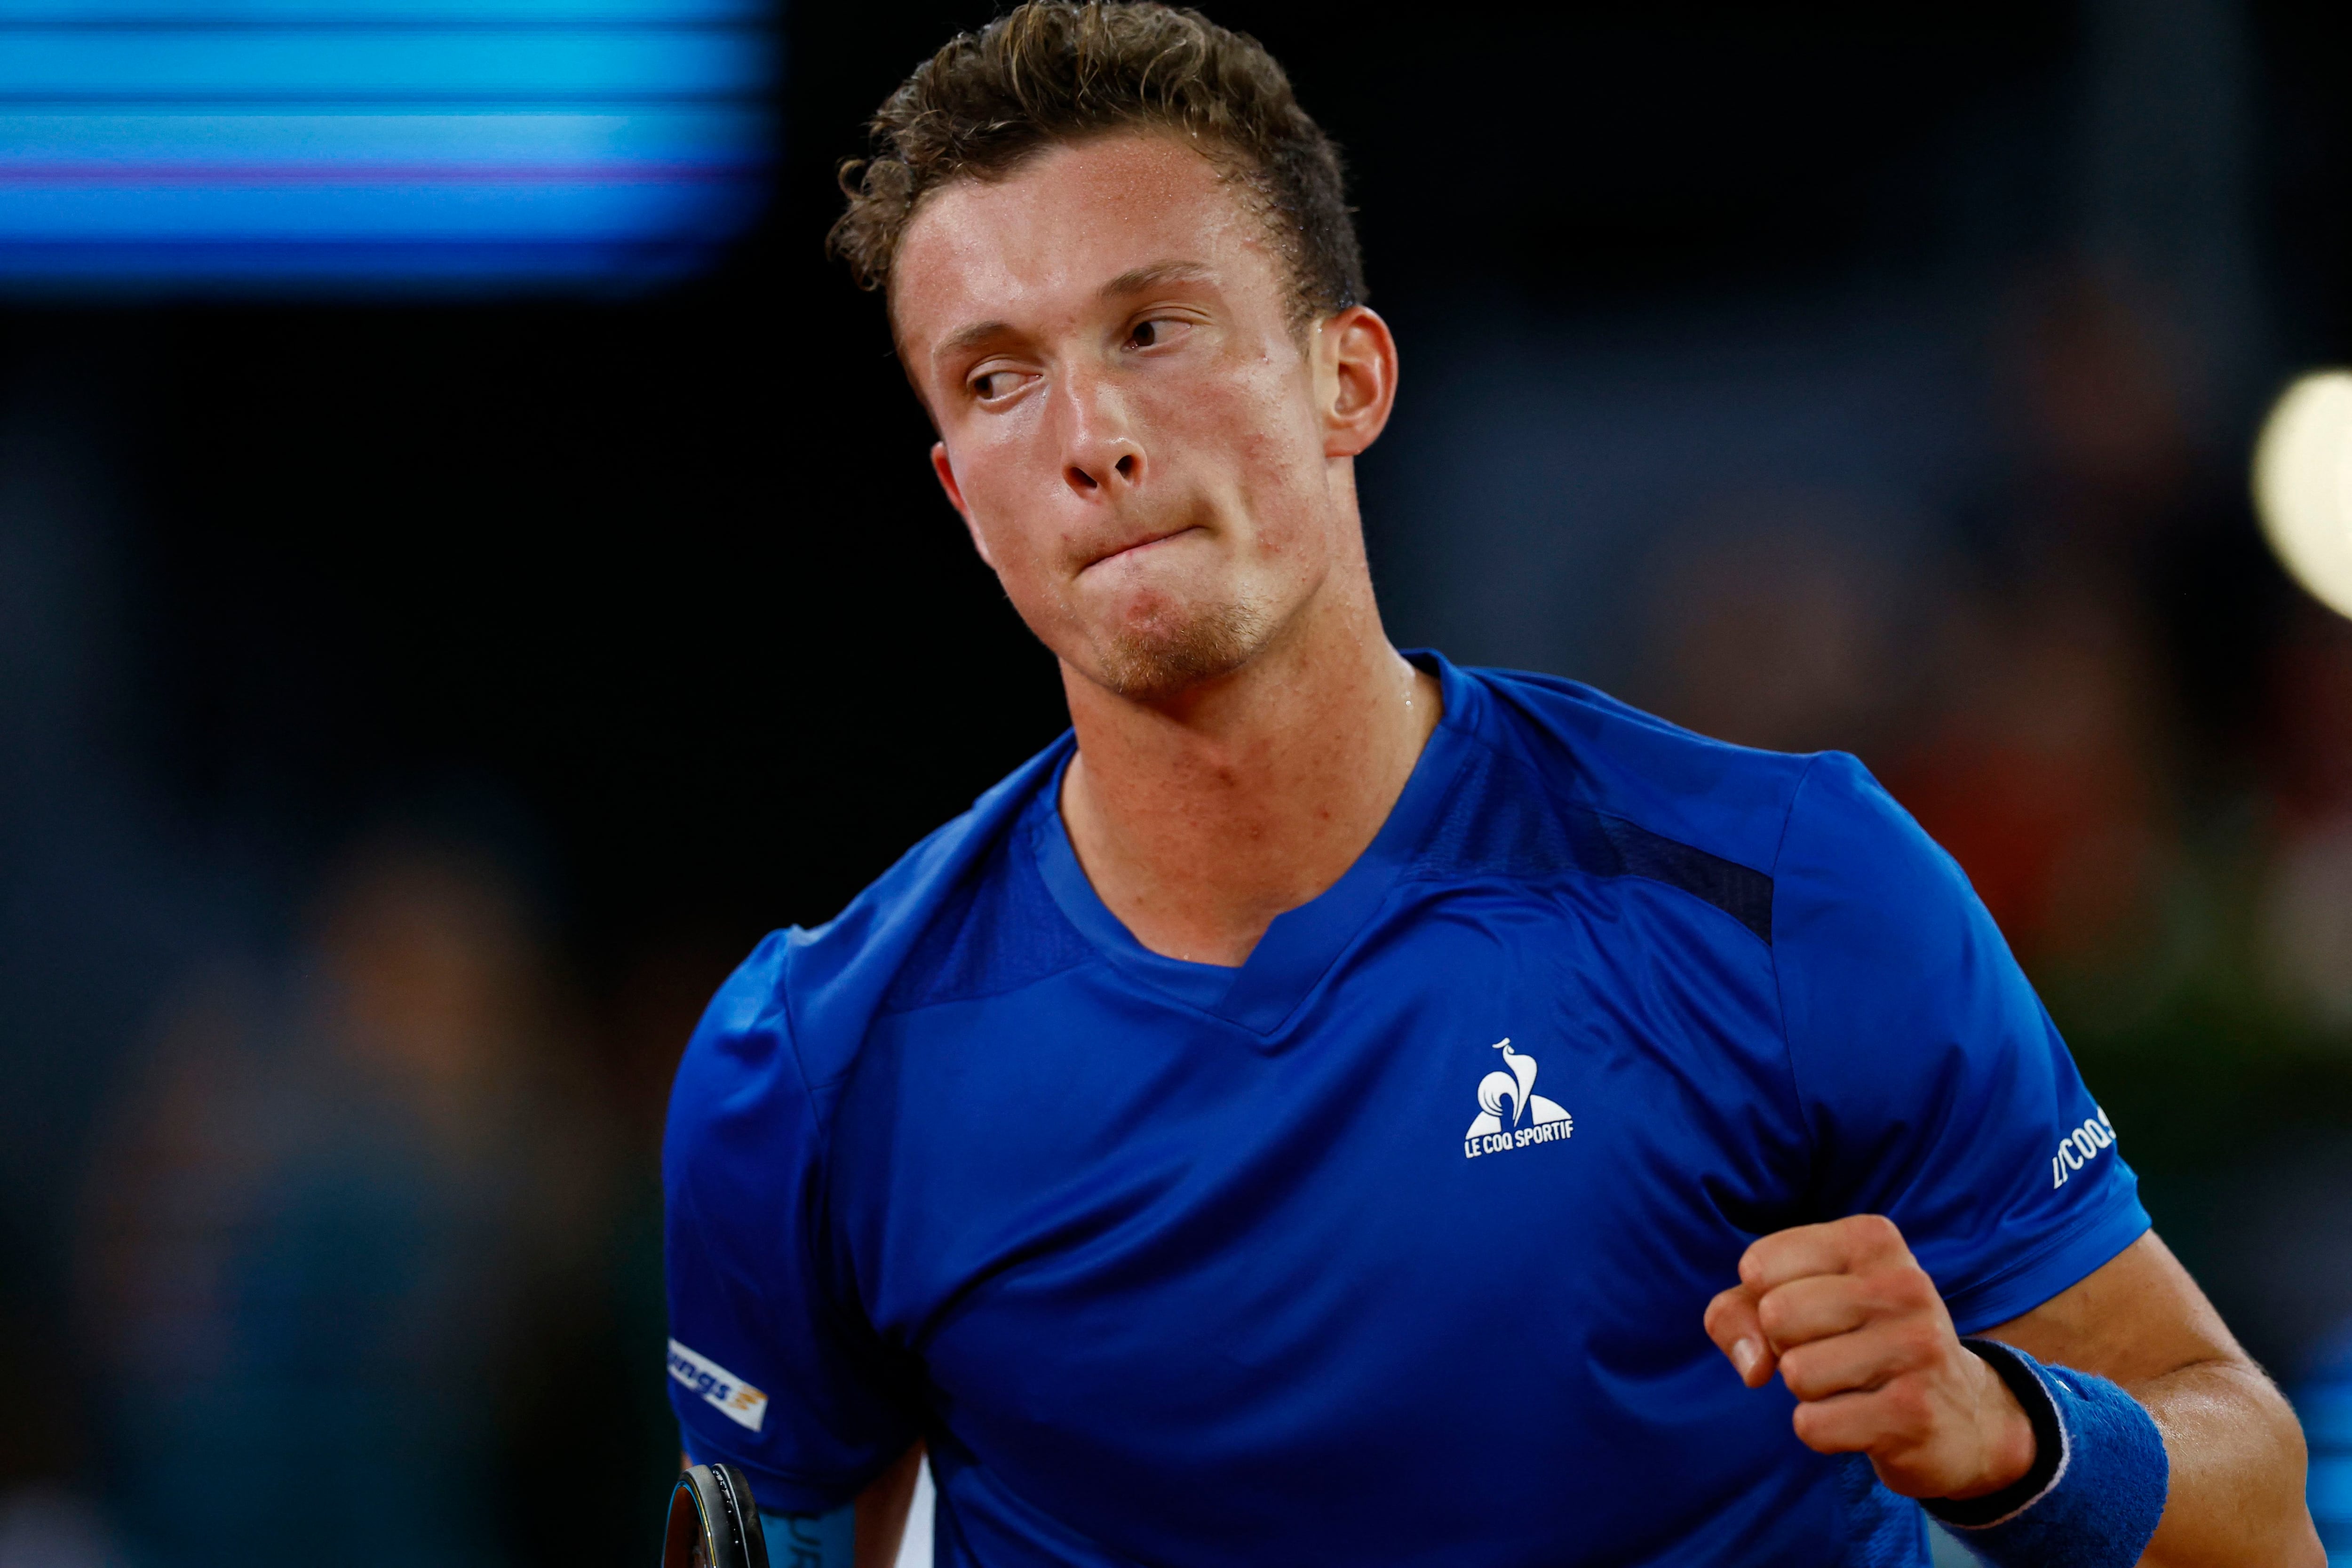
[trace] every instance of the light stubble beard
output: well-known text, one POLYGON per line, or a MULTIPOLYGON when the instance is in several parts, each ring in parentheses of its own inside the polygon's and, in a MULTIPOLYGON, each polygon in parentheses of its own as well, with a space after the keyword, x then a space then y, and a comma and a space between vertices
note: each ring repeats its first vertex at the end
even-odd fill
POLYGON ((1266 641, 1269 618, 1252 605, 1231 602, 1196 615, 1172 632, 1141 633, 1123 630, 1104 648, 1097 679, 1118 697, 1142 704, 1167 700, 1193 687, 1232 673, 1252 659, 1266 641))

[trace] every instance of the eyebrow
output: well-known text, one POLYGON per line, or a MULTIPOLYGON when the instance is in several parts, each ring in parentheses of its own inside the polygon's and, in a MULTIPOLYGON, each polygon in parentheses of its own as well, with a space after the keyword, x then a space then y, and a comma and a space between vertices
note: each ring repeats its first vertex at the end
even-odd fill
POLYGON ((945 339, 933 350, 933 360, 952 356, 1008 333, 1013 330, 1009 322, 1000 320, 990 320, 966 325, 945 339))
POLYGON ((1170 260, 1133 268, 1111 279, 1098 290, 1098 297, 1107 300, 1139 293, 1171 283, 1208 281, 1214 278, 1213 270, 1204 263, 1182 260, 1170 260))

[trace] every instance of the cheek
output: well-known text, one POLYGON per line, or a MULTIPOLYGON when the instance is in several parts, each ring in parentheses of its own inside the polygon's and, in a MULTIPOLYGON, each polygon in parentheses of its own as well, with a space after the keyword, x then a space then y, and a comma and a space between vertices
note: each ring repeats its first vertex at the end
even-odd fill
POLYGON ((1222 460, 1239 501, 1253 519, 1256 546, 1265 553, 1288 553, 1306 547, 1307 540, 1322 531, 1328 494, 1320 431, 1293 377, 1270 368, 1266 374, 1229 384, 1215 406, 1202 409, 1215 424, 1202 438, 1226 455, 1222 460))
POLYGON ((1205 458, 1213 469, 1222 469, 1242 487, 1245 496, 1265 498, 1318 484, 1321 463, 1319 437, 1293 373, 1276 362, 1260 361, 1236 373, 1230 366, 1191 384, 1171 388, 1154 411, 1154 423, 1173 453, 1184 458, 1205 458))
POLYGON ((1000 571, 1034 555, 1039 547, 1036 525, 1052 499, 1040 489, 1058 477, 1050 455, 1037 450, 1026 433, 998 426, 982 440, 961 440, 950 453, 959 487, 976 530, 1000 571))
POLYGON ((1043 458, 1000 439, 971 454, 969 473, 961 466, 957 473, 976 535, 1006 595, 1023 618, 1043 636, 1045 623, 1060 617, 1066 577, 1060 555, 1059 510, 1049 489, 1041 495, 1040 464, 1045 479, 1058 483, 1058 471, 1043 458))

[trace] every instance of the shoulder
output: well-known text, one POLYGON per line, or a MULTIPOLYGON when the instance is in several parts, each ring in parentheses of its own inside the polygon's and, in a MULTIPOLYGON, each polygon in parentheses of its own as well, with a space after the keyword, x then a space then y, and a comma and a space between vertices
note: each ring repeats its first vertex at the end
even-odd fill
POLYGON ((1571 679, 1524 672, 1480 668, 1462 672, 1493 698, 1502 721, 1489 725, 1486 739, 1525 757, 1548 791, 1562 800, 1770 873, 1812 876, 1874 864, 1892 851, 1939 879, 1959 873, 1857 758, 1843 752, 1783 753, 1738 745, 1699 735, 1571 679))
MULTIPOLYGON (((1565 831, 1564 851, 1584 870, 1664 881, 1716 903, 1769 941, 1775 867, 1790 816, 1818 757, 1771 752, 1723 742, 1689 731, 1575 681, 1515 670, 1461 670, 1474 705, 1471 724, 1487 756, 1466 779, 1478 813, 1501 821, 1540 799, 1544 819, 1565 831)), ((1466 799, 1456 814, 1474 809, 1466 799)))
POLYGON ((1855 757, 1832 752, 1813 758, 1791 807, 1775 872, 1780 896, 1779 927, 1785 939, 1799 941, 1817 934, 1837 942, 1875 948, 1922 943, 1948 950, 1962 934, 1999 942, 1964 872, 1855 757))
POLYGON ((738 1164, 775 1145, 777 1132, 801 1131, 812 1110, 804 1079, 800 1069, 779 980, 792 932, 778 931, 764 939, 714 994, 690 1038, 673 1082, 664 1144, 665 1181, 675 1191, 691 1168, 738 1164))
POLYGON ((911 962, 919 962, 933 929, 969 903, 1025 809, 1055 773, 1069 743, 1066 735, 982 795, 971 808, 922 839, 824 925, 771 932, 718 990, 688 1042, 674 1084, 666 1143, 669 1161, 705 1158, 740 1140, 772 1151, 779 1136, 820 1140, 833 1103, 853 1068, 870 1024, 911 962))
POLYGON ((1633 823, 1652 833, 1762 870, 1769 870, 1790 808, 1813 758, 1757 750, 1701 736, 1570 679, 1517 671, 1477 669, 1463 672, 1493 699, 1497 717, 1488 742, 1528 761, 1549 792, 1566 804, 1633 823))

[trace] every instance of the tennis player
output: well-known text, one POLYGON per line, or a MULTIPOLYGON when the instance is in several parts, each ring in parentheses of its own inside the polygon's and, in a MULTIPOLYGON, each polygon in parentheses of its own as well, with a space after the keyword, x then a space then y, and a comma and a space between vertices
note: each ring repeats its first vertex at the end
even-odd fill
MULTIPOLYGON (((2153 1232, 2110 1125, 1964 877, 1851 757, 1748 752, 1681 731, 1571 682, 1399 654, 1384 637, 1361 542, 1354 464, 1390 416, 1399 353, 1366 297, 1336 155, 1261 47, 1185 10, 1033 0, 925 62, 882 108, 834 243, 886 299, 898 354, 938 433, 932 468, 1016 610, 1060 661, 1073 729, 910 852, 828 925, 772 935, 711 1003, 677 1076, 666 1156, 672 1391, 690 1455, 749 1475, 781 1568, 888 1562, 919 1445, 937 1476, 937 1559, 953 1566, 1924 1564, 1932 1514, 2000 1565, 2320 1565, 2294 1417, 2153 1232)), ((986 671, 946 670, 905 705, 989 700, 986 671)), ((1467 132, 1462 158, 1519 157, 1467 132)))

